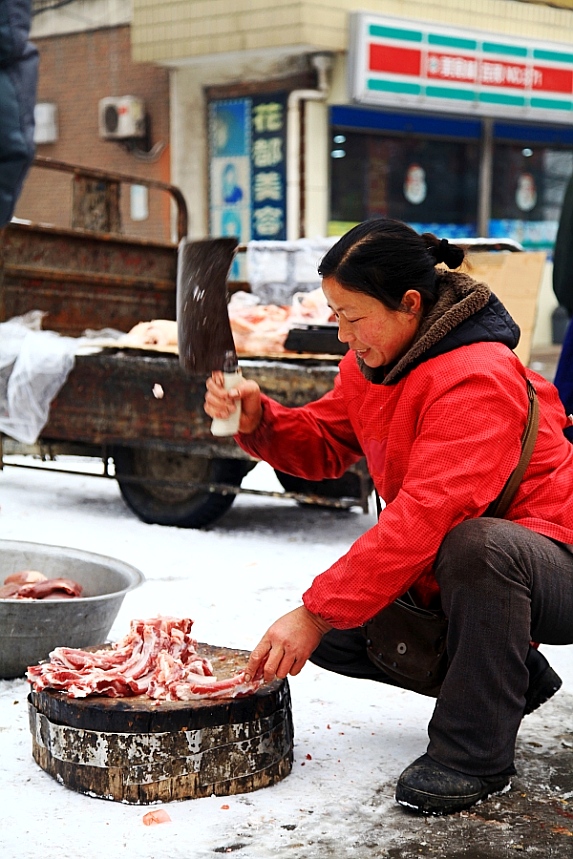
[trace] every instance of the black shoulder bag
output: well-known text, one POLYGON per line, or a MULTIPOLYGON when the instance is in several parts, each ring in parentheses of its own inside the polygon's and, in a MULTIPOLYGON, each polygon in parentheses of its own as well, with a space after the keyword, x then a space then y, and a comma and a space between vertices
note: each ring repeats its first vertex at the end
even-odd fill
MULTIPOLYGON (((365 624, 368 655, 371 661, 401 687, 433 697, 437 697, 448 667, 446 641, 448 620, 442 610, 425 608, 417 605, 413 593, 409 591, 382 610, 370 621, 365 624)), ((522 448, 519 462, 507 481, 501 493, 489 506, 483 515, 491 517, 504 518, 531 458, 537 435, 539 419, 539 407, 535 390, 532 384, 527 379, 527 388, 529 400, 528 419, 522 439, 522 448)), ((380 498, 376 495, 378 515, 381 511, 380 498)))

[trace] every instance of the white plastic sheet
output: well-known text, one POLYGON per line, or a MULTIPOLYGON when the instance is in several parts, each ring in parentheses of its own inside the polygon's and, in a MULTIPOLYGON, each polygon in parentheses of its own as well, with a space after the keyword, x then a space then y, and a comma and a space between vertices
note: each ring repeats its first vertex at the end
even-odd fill
POLYGON ((247 273, 252 293, 257 296, 262 304, 290 305, 295 292, 309 292, 320 286, 321 279, 317 272, 318 265, 324 255, 339 237, 310 238, 293 241, 252 241, 247 244, 247 273))
POLYGON ((41 330, 41 322, 44 314, 40 311, 33 311, 0 324, 0 431, 22 443, 33 445, 48 420, 50 404, 65 382, 74 365, 76 352, 85 342, 84 338, 63 337, 54 332, 41 330))

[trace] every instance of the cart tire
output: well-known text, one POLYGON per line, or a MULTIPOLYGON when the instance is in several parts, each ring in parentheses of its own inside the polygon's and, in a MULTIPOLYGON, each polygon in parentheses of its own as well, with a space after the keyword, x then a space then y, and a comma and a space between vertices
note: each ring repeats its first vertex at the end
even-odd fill
POLYGON ((349 508, 333 508, 327 505, 320 505, 320 497, 328 499, 337 499, 347 497, 361 499, 361 479, 357 473, 348 471, 339 478, 319 481, 313 481, 294 476, 275 470, 275 474, 286 492, 312 495, 317 496, 317 500, 310 502, 297 502, 302 505, 322 506, 334 509, 346 510, 349 508))
POLYGON ((158 486, 151 483, 132 482, 129 478, 145 478, 157 480, 172 480, 178 482, 205 483, 214 482, 239 487, 243 478, 255 463, 236 459, 213 459, 186 453, 138 448, 118 447, 113 450, 116 477, 122 496, 127 506, 145 523, 190 528, 203 528, 220 518, 232 505, 236 496, 233 492, 219 493, 173 485, 158 486))

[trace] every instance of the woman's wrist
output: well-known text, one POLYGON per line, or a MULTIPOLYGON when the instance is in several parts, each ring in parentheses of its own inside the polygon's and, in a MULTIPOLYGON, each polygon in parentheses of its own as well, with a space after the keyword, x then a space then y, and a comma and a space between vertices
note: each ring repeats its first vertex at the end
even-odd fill
POLYGON ((326 620, 319 615, 312 612, 303 605, 300 607, 307 617, 316 627, 322 634, 324 634, 329 631, 333 628, 326 620))
POLYGON ((259 401, 258 409, 251 415, 244 407, 242 411, 239 427, 239 434, 249 435, 257 431, 262 425, 264 417, 264 409, 262 401, 259 401))

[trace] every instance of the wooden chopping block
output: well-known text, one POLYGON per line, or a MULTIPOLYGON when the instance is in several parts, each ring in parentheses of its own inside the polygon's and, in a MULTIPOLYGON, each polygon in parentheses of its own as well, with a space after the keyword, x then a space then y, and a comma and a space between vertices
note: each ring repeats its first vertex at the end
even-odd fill
MULTIPOLYGON (((288 682, 277 680, 251 695, 235 698, 200 699, 191 701, 157 702, 144 697, 112 698, 93 696, 77 699, 55 691, 31 692, 28 698, 34 759, 40 767, 68 788, 87 795, 132 804, 145 804, 203 797, 213 795, 225 796, 252 791, 274 784, 290 773, 293 759, 293 726, 288 682)), ((217 679, 224 679, 245 667, 248 652, 199 644, 198 652, 210 660, 217 679)))

